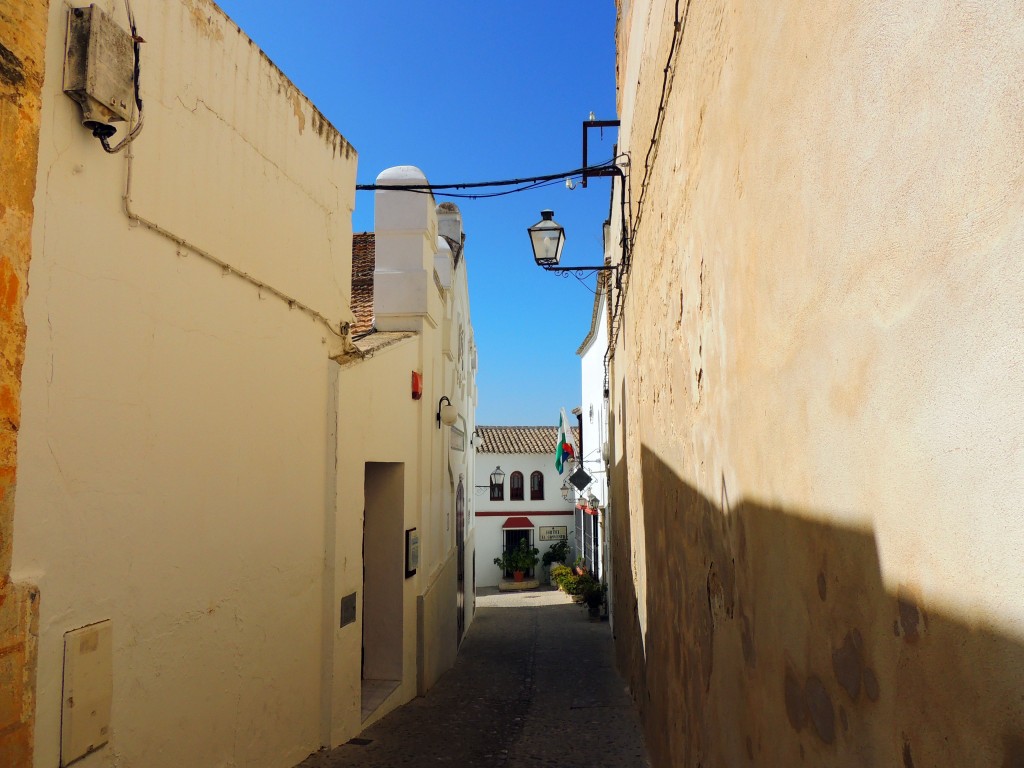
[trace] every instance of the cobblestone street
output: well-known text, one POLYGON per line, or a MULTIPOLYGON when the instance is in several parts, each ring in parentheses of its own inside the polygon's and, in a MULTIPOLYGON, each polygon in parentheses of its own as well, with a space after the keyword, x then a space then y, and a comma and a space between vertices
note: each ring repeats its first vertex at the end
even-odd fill
POLYGON ((548 766, 643 768, 648 763, 636 712, 615 667, 608 622, 589 622, 584 609, 572 603, 560 592, 545 589, 516 595, 488 590, 478 597, 477 612, 454 667, 424 697, 415 699, 361 733, 359 741, 310 756, 299 768, 326 768, 449 765, 462 768, 506 766, 517 768, 548 766))

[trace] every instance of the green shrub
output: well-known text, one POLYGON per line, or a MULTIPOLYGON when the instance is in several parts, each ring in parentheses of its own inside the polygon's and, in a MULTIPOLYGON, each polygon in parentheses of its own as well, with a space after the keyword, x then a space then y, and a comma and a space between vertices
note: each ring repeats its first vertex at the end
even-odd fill
POLYGON ((551 566, 556 562, 564 564, 568 556, 569 550, 569 544, 565 538, 554 543, 549 547, 548 551, 543 554, 543 564, 546 566, 551 566))
POLYGON ((528 571, 539 563, 539 550, 535 547, 530 547, 526 539, 521 539, 517 547, 503 551, 502 557, 494 558, 493 563, 504 571, 528 571))
POLYGON ((578 576, 576 580, 576 590, 573 594, 581 595, 585 597, 595 590, 600 589, 601 585, 589 572, 584 571, 584 573, 578 576))
POLYGON ((566 592, 566 582, 570 579, 575 579, 576 577, 572 569, 564 564, 552 565, 550 572, 552 578, 558 587, 566 592))
POLYGON ((590 577, 582 592, 583 602, 587 605, 590 616, 599 616, 601 607, 605 600, 605 595, 607 590, 607 586, 590 577))

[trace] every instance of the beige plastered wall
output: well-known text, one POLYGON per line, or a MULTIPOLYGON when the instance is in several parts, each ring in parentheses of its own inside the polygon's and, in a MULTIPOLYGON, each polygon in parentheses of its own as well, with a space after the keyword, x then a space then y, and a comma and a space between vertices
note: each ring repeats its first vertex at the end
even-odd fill
MULTIPOLYGON (((444 393, 457 408, 458 418, 453 428, 462 431, 461 449, 454 445, 452 430, 442 427, 443 450, 448 458, 442 481, 448 480, 442 509, 447 546, 451 547, 451 574, 439 575, 438 584, 441 588, 434 601, 437 606, 434 610, 439 620, 435 624, 440 637, 457 636, 457 616, 447 610, 448 595, 457 591, 458 567, 456 496, 460 479, 463 487, 464 541, 462 566, 464 582, 463 607, 464 616, 463 637, 472 621, 475 609, 474 578, 475 538, 473 534, 475 496, 473 487, 475 472, 475 451, 472 443, 476 425, 475 411, 477 399, 475 346, 469 294, 468 275, 475 253, 463 243, 461 258, 453 259, 451 270, 441 270, 452 275, 449 281, 439 277, 445 288, 445 307, 441 353, 444 370, 444 393)), ((430 685, 454 663, 457 646, 444 643, 439 646, 423 680, 430 685)), ((463 222, 458 212, 459 226, 457 230, 445 226, 445 220, 450 218, 443 205, 438 207, 439 233, 462 241, 463 222)), ((472 229, 472 218, 467 224, 472 229)))
MULTIPOLYGON (((457 636, 455 620, 456 590, 455 509, 455 489, 457 469, 452 466, 453 456, 449 450, 450 431, 445 427, 438 428, 436 418, 440 398, 455 392, 452 383, 452 362, 450 352, 452 291, 440 284, 434 271, 427 289, 431 311, 421 319, 424 387, 420 419, 420 450, 424 460, 419 492, 422 508, 420 531, 421 561, 418 577, 417 623, 418 627, 417 670, 417 693, 425 693, 454 662, 457 649, 457 636)), ((456 393, 452 402, 461 402, 456 393)))
POLYGON ((0 426, 0 640, 0 765, 15 767, 32 764, 38 609, 38 591, 33 584, 11 579, 17 466, 17 439, 21 421, 21 380, 26 331, 23 310, 31 246, 43 76, 47 3, 17 0, 0 7, 0 137, 0 265, 0 426))
POLYGON ((1024 517, 1020 516, 1024 431, 1024 282, 1020 257, 1024 239, 1024 16, 1016 3, 882 2, 827 4, 620 0, 617 32, 620 148, 629 153, 634 257, 615 347, 612 401, 615 604, 619 658, 641 708, 654 765, 1024 765, 1024 517))
MULTIPOLYGON (((422 375, 422 396, 411 414, 405 407, 382 406, 381 423, 391 424, 395 418, 402 419, 393 433, 407 437, 398 439, 384 431, 387 451, 415 449, 416 467, 405 474, 415 503, 406 508, 407 528, 417 527, 420 545, 420 564, 415 576, 407 580, 406 599, 413 594, 413 622, 405 621, 403 630, 414 655, 404 661, 401 689, 365 723, 372 722, 394 704, 402 703, 401 697, 425 692, 454 661, 457 650, 456 611, 457 564, 455 499, 459 475, 467 476, 465 452, 450 450, 450 431, 435 420, 442 396, 448 397, 463 418, 474 424, 468 401, 474 388, 471 371, 458 382, 455 367, 470 360, 468 354, 457 355, 459 341, 472 340, 464 262, 456 268, 449 243, 439 236, 438 211, 434 198, 392 189, 375 193, 375 245, 374 326, 384 332, 416 333, 416 360, 407 360, 386 374, 405 388, 395 396, 409 402, 412 371, 422 375), (456 325, 462 320, 464 333, 460 338, 456 325)), ((414 166, 397 166, 381 172, 377 181, 388 184, 426 179, 414 166)), ((391 365, 392 349, 385 349, 372 360, 357 365, 391 365)), ((368 454, 362 460, 357 453, 350 463, 357 468, 362 461, 379 461, 368 454)), ((461 224, 455 230, 445 229, 461 241, 461 224)))
MULTIPOLYGON (((457 651, 455 515, 453 482, 462 453, 449 451, 449 430, 436 427, 437 401, 451 390, 451 361, 442 351, 444 324, 436 322, 453 296, 432 283, 427 287, 434 312, 406 321, 410 331, 391 332, 403 338, 359 359, 347 358, 337 371, 338 402, 336 484, 337 524, 330 536, 335 550, 328 550, 327 562, 334 564, 332 604, 336 610, 339 597, 357 592, 357 623, 339 629, 336 615, 326 631, 334 668, 329 730, 330 744, 340 744, 402 704, 427 691, 454 662, 457 651), (405 578, 402 586, 401 645, 402 668, 399 684, 386 700, 362 722, 360 704, 361 680, 360 659, 363 636, 363 557, 373 556, 370 544, 364 552, 362 536, 366 494, 364 471, 367 463, 402 464, 404 468, 404 529, 416 529, 420 538, 420 562, 416 574, 405 578), (412 398, 412 372, 422 373, 423 393, 419 399, 412 398)), ((471 573, 467 579, 467 589, 472 589, 471 573)), ((466 602, 472 609, 472 595, 466 602)))
MULTIPOLYGON (((321 745, 322 691, 331 684, 321 659, 325 531, 334 509, 329 489, 329 438, 335 417, 331 385, 338 328, 347 320, 356 153, 279 71, 210 1, 132 2, 143 43, 141 78, 147 124, 127 155, 108 155, 81 125, 78 106, 60 92, 66 6, 54 2, 49 13, 32 265, 25 311, 28 329, 12 576, 38 585, 41 597, 34 765, 57 765, 60 740, 63 637, 66 631, 108 618, 113 628, 111 742, 83 766, 293 765, 321 745)), ((103 1, 99 5, 125 27, 123 4, 103 1)))
POLYGON ((331 744, 340 744, 388 712, 412 699, 417 693, 417 600, 423 580, 422 569, 403 581, 401 626, 402 632, 402 673, 400 685, 364 725, 361 721, 361 649, 363 633, 363 518, 365 506, 365 464, 371 462, 402 464, 404 469, 404 529, 424 528, 423 472, 420 444, 432 415, 427 397, 415 401, 411 395, 411 372, 422 367, 422 336, 412 335, 364 360, 341 366, 338 376, 337 526, 333 536, 334 555, 328 551, 328 561, 335 562, 334 589, 338 598, 332 602, 336 611, 339 597, 357 592, 357 623, 339 628, 336 616, 331 628, 334 677, 330 727, 331 744))

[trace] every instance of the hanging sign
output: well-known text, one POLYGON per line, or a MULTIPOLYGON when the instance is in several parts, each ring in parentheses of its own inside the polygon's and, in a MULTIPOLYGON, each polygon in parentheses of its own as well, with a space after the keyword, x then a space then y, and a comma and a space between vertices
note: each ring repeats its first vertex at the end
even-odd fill
POLYGON ((569 477, 569 482, 582 493, 592 481, 592 477, 580 467, 569 477))

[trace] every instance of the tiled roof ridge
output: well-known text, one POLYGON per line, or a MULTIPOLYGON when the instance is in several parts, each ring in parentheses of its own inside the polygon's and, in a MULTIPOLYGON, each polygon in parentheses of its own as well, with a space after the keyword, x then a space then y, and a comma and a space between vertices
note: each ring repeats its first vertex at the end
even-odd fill
POLYGON ((352 233, 352 266, 351 307, 356 320, 351 329, 352 335, 360 335, 369 332, 373 327, 374 282, 375 256, 375 236, 373 232, 352 233))
MULTIPOLYGON (((482 453, 541 454, 554 452, 557 435, 557 427, 544 425, 495 426, 477 425, 476 432, 481 438, 476 450, 482 453)), ((573 426, 572 431, 578 445, 579 439, 579 429, 573 426)))
POLYGON ((478 425, 476 429, 551 429, 553 430, 558 428, 549 424, 543 424, 541 425, 478 425))

